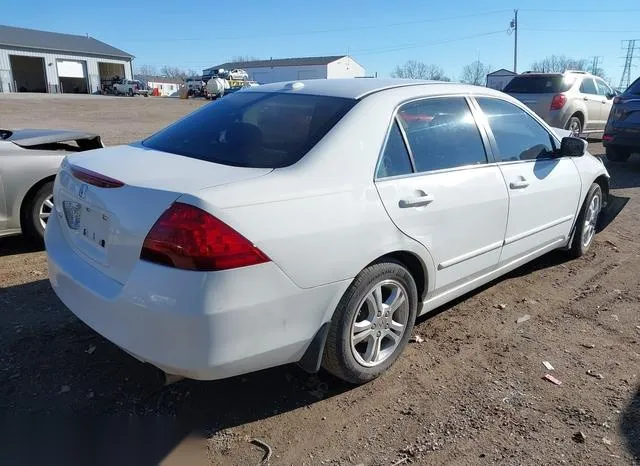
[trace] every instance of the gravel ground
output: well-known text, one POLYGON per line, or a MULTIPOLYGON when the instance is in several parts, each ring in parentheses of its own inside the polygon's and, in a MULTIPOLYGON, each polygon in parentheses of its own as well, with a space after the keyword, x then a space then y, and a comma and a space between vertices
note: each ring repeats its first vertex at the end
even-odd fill
MULTIPOLYGON (((425 341, 411 344, 388 374, 364 386, 352 388, 324 373, 311 377, 292 365, 216 382, 183 381, 163 388, 155 370, 135 360, 85 326, 58 301, 49 286, 44 252, 31 250, 21 237, 0 239, 0 456, 2 464, 259 464, 266 448, 250 442, 257 437, 273 449, 270 465, 302 465, 483 464, 640 464, 640 156, 625 164, 608 164, 612 177, 612 207, 589 255, 570 262, 562 253, 552 253, 420 320, 415 330, 425 341), (563 382, 559 387, 542 378, 549 373, 563 382), (527 314, 530 320, 517 324, 517 320, 527 314), (542 361, 552 363, 554 370, 546 369, 542 361)), ((0 96, 0 127, 76 128, 98 131, 109 145, 140 139, 201 105, 204 101, 152 98, 13 96, 0 96)), ((594 143, 589 150, 602 155, 602 146, 594 143)))

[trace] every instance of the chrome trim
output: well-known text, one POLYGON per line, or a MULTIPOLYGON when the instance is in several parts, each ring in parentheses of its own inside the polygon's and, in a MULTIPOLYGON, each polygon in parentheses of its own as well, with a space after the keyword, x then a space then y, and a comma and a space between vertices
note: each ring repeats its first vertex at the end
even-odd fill
POLYGON ((489 163, 487 164, 467 165, 453 168, 449 168, 437 170, 421 172, 417 172, 404 175, 398 175, 389 177, 379 178, 374 179, 375 182, 383 182, 390 181, 407 178, 411 178, 419 176, 427 176, 444 173, 461 171, 474 169, 478 169, 490 167, 495 167, 499 164, 495 163, 489 163))
POLYGON ((504 245, 508 245, 525 238, 545 230, 569 221, 573 220, 574 215, 569 215, 556 220, 527 231, 518 234, 504 239, 504 245))
POLYGON ((438 265, 438 270, 442 270, 465 261, 494 250, 501 248, 503 245, 503 241, 499 241, 470 252, 464 254, 454 258, 444 261, 438 265))

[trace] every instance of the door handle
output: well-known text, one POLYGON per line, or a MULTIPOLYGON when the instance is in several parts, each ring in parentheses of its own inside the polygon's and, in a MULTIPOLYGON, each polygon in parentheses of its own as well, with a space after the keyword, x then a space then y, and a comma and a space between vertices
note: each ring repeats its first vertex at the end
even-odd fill
POLYGON ((583 96, 583 100, 585 101, 588 101, 589 99, 589 98, 585 96, 584 98, 583 96))
POLYGON ((399 208, 407 208, 420 207, 425 206, 431 203, 435 200, 433 196, 428 194, 424 194, 413 198, 405 199, 401 199, 399 202, 399 208))
POLYGON ((529 186, 529 182, 521 176, 520 179, 515 181, 510 182, 509 186, 511 190, 512 189, 521 189, 525 188, 529 186))

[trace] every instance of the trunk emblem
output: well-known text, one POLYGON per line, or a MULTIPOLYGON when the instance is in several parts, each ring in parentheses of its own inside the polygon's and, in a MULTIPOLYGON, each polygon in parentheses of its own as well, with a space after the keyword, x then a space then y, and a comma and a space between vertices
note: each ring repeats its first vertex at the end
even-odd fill
POLYGON ((84 199, 86 196, 88 189, 88 185, 86 184, 81 184, 78 194, 79 198, 84 199))

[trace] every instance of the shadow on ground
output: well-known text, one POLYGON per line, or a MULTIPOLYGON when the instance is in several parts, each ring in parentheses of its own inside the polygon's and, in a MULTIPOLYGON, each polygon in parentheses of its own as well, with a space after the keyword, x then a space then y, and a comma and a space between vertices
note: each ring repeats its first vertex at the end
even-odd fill
POLYGON ((29 243, 25 237, 20 235, 0 238, 0 257, 40 251, 43 249, 35 246, 29 243))
MULTIPOLYGON (((26 284, 0 289, 0 456, 2 465, 158 464, 181 444, 191 439, 203 439, 219 430, 252 422, 305 406, 348 390, 349 386, 327 374, 309 375, 292 365, 219 381, 203 382, 186 380, 164 387, 158 370, 138 361, 98 335, 75 317, 57 300, 46 279, 26 284)), ((204 441, 198 441, 197 446, 206 445, 204 441)))
POLYGON ((640 154, 634 154, 627 162, 612 162, 604 158, 605 164, 610 175, 611 175, 610 183, 611 189, 623 189, 639 187, 640 185, 640 154))
POLYGON ((623 435, 626 440, 628 449, 634 459, 640 460, 640 387, 623 413, 622 419, 620 427, 623 435))

